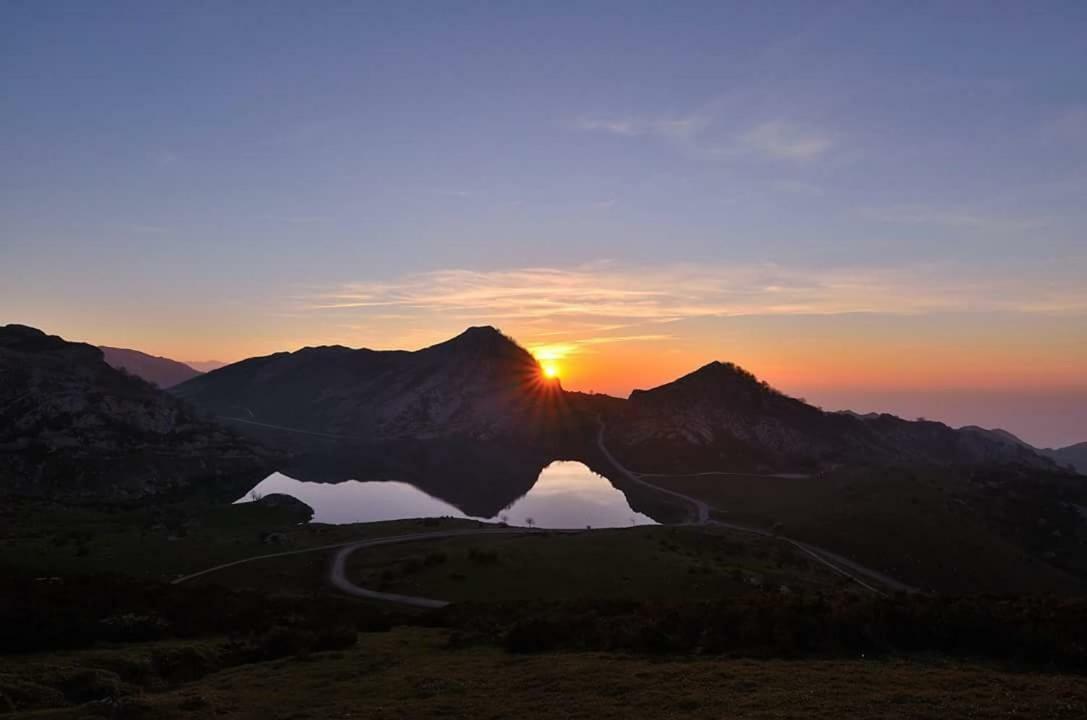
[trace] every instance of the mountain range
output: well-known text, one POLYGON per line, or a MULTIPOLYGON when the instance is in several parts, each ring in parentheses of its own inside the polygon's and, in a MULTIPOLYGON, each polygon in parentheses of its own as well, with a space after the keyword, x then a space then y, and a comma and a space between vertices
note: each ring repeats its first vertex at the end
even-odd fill
POLYGON ((866 416, 826 412, 776 391, 750 373, 730 363, 715 362, 664 386, 632 393, 628 400, 564 391, 558 381, 544 378, 532 355, 493 327, 475 327, 448 341, 415 352, 354 349, 338 346, 313 347, 246 360, 188 380, 170 391, 251 433, 274 428, 364 444, 403 440, 461 439, 559 445, 560 451, 594 433, 597 422, 605 422, 609 445, 630 465, 644 471, 696 471, 726 468, 735 471, 807 471, 844 464, 934 463, 939 464, 1014 463, 1042 469, 1055 469, 1054 462, 1028 446, 970 430, 955 430, 939 422, 909 421, 887 414, 866 416))
MULTIPOLYGON (((413 352, 325 346, 253 358, 188 378, 165 393, 134 376, 153 370, 165 386, 180 365, 133 351, 104 350, 54 337, 26 326, 0 327, 0 448, 8 487, 132 497, 268 469, 271 455, 257 443, 241 441, 235 430, 278 447, 323 443, 317 454, 350 450, 357 467, 371 467, 376 456, 388 467, 408 468, 412 463, 391 462, 389 448, 437 447, 454 443, 477 452, 531 458, 510 473, 519 489, 547 457, 599 459, 592 451, 598 426, 604 428, 609 448, 628 466, 643 472, 816 472, 846 466, 1010 464, 1045 471, 1082 462, 1082 446, 1040 452, 1007 432, 971 427, 956 430, 938 422, 908 421, 892 416, 826 412, 779 392, 732 363, 714 362, 661 387, 635 392, 627 399, 565 391, 558 380, 545 378, 532 355, 493 327, 474 327, 445 342, 413 352)), ((296 452, 291 463, 312 469, 324 466, 296 452)))
POLYGON ((533 356, 494 328, 474 327, 450 340, 415 352, 316 347, 245 360, 190 379, 166 391, 106 362, 102 350, 19 325, 0 326, 0 489, 9 494, 42 496, 66 502, 154 501, 203 493, 219 501, 237 499, 275 469, 299 480, 334 482, 348 479, 403 480, 476 516, 492 516, 532 488, 543 467, 557 459, 579 460, 611 480, 635 510, 663 520, 684 520, 691 508, 674 497, 702 497, 721 521, 789 529, 790 536, 831 549, 921 587, 970 592, 1072 587, 1086 576, 1087 483, 1006 431, 905 420, 889 415, 827 412, 779 392, 732 363, 714 362, 670 383, 622 398, 565 391, 557 380, 545 378, 533 356))

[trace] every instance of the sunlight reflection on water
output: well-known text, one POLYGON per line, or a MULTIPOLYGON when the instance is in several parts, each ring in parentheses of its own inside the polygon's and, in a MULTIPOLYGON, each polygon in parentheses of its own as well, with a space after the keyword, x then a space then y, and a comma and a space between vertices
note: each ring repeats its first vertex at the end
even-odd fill
MULTIPOLYGON (((553 528, 614 527, 655 524, 653 520, 631 508, 622 492, 582 463, 573 461, 555 461, 543 469, 531 490, 492 518, 479 518, 496 521, 502 519, 514 525, 527 525, 530 518, 537 527, 553 528)), ((280 473, 274 473, 250 491, 259 495, 282 493, 294 496, 314 508, 314 521, 335 524, 427 517, 470 517, 452 505, 403 482, 362 482, 353 480, 337 483, 301 482, 280 473)), ((248 494, 235 502, 248 502, 252 496, 248 494)))

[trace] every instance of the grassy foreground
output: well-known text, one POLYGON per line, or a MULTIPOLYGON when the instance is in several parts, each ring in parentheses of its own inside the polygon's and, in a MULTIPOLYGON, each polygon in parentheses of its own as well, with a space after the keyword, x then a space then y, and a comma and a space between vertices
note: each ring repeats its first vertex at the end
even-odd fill
POLYGON ((790 661, 672 657, 665 659, 611 653, 560 653, 520 656, 485 647, 450 649, 448 630, 401 627, 386 633, 362 633, 357 647, 229 667, 171 686, 149 670, 156 645, 25 657, 0 664, 0 676, 10 684, 22 676, 27 684, 43 676, 72 677, 74 668, 98 668, 100 684, 118 683, 117 699, 17 714, 12 717, 58 718, 108 717, 296 719, 309 718, 593 718, 657 717, 662 718, 931 718, 935 719, 1014 717, 1079 719, 1087 715, 1087 678, 1067 675, 1006 672, 963 663, 857 660, 790 661))
POLYGON ((712 515, 721 521, 766 528, 776 527, 787 536, 818 545, 913 586, 942 593, 1082 593, 1085 587, 1082 570, 1087 530, 1068 502, 1044 485, 1017 484, 1015 494, 1004 497, 999 481, 984 475, 966 478, 946 470, 932 469, 928 471, 841 469, 818 478, 714 475, 653 477, 652 483, 701 499, 720 510, 712 515))
POLYGON ((695 600, 766 591, 787 593, 853 591, 860 588, 787 545, 776 540, 737 533, 720 528, 642 527, 563 534, 459 538, 369 548, 355 553, 348 561, 348 574, 358 585, 390 592, 428 596, 455 601, 516 602, 526 600, 695 600))

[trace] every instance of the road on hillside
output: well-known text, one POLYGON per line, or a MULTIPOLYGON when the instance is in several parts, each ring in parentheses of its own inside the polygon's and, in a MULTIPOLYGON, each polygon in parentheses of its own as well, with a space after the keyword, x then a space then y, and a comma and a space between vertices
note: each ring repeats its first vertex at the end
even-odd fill
MULTIPOLYGON (((723 527, 735 531, 778 540, 795 548, 840 575, 849 579, 875 594, 886 596, 885 592, 862 579, 859 575, 875 580, 896 591, 918 592, 917 589, 820 547, 800 541, 759 528, 730 523, 709 518, 712 508, 706 501, 651 483, 643 478, 650 477, 685 477, 705 475, 744 476, 751 477, 751 473, 712 472, 696 473, 681 473, 674 475, 636 473, 625 467, 608 449, 604 441, 605 423, 598 418, 599 426, 597 440, 598 448, 611 464, 630 481, 689 503, 694 509, 695 524, 723 527)), ((779 477, 795 478, 796 474, 779 474, 775 475, 755 475, 761 477, 779 477)))
POLYGON ((347 578, 345 570, 348 557, 357 550, 382 545, 407 542, 479 535, 518 535, 563 532, 584 532, 582 531, 530 529, 531 528, 491 528, 489 529, 469 529, 395 536, 360 541, 341 548, 336 554, 331 565, 329 578, 332 585, 346 594, 369 599, 388 601, 409 606, 425 608, 441 608, 451 604, 447 601, 405 595, 379 592, 360 587, 347 578))
POLYGON ((380 537, 248 557, 209 568, 174 579, 171 583, 178 584, 228 568, 261 560, 329 550, 338 550, 329 569, 329 583, 346 594, 369 599, 380 600, 421 608, 440 608, 449 605, 447 601, 390 593, 384 593, 363 588, 350 581, 346 575, 346 562, 348 557, 357 550, 381 545, 479 535, 518 535, 586 532, 582 530, 557 530, 526 528, 493 528, 486 528, 453 530, 380 537))

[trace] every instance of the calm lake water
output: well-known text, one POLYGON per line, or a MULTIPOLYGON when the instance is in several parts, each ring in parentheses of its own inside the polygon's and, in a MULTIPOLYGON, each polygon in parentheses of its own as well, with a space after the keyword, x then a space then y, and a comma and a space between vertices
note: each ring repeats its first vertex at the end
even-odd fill
MULTIPOLYGON (((527 525, 530 518, 538 528, 623 527, 656 523, 652 519, 632 509, 623 494, 606 479, 579 462, 557 460, 544 468, 530 491, 493 517, 480 519, 509 522, 514 525, 527 525)), ((452 505, 429 495, 408 483, 389 481, 323 483, 303 482, 275 472, 251 491, 261 495, 284 493, 303 501, 314 509, 314 521, 335 524, 427 517, 469 517, 452 505)), ((248 502, 252 496, 248 494, 235 502, 248 502)))

